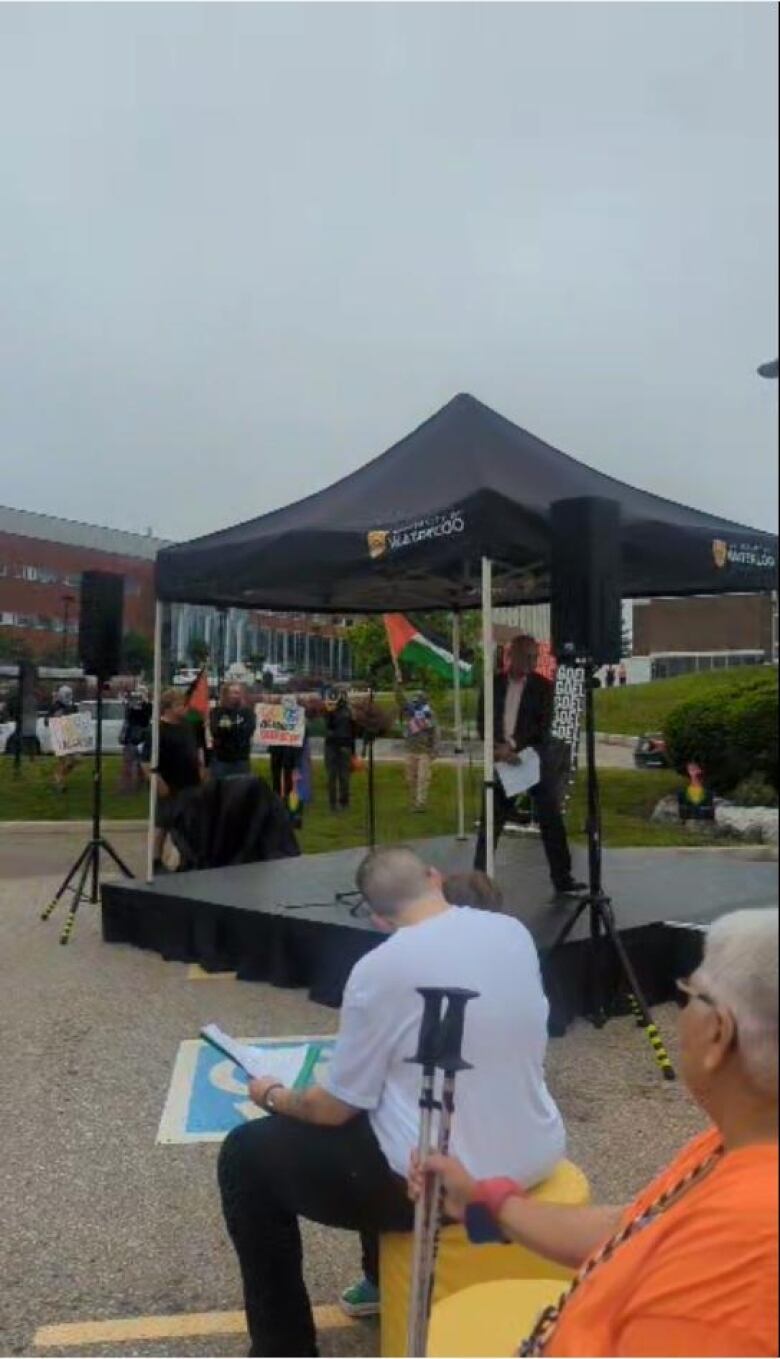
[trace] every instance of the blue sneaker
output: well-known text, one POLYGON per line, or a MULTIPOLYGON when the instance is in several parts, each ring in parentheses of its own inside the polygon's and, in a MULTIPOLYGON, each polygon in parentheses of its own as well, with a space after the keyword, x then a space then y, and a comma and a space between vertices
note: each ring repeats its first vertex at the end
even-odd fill
POLYGON ((342 1310, 349 1316, 355 1318, 363 1318, 380 1314, 380 1296, 378 1287, 365 1278, 362 1280, 346 1289, 341 1295, 339 1301, 342 1310))

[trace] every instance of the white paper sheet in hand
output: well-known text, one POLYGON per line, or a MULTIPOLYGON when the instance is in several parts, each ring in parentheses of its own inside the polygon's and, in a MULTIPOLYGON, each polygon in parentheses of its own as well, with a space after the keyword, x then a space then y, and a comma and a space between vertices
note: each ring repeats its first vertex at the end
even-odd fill
POLYGON ((495 771, 500 780, 506 796, 510 798, 515 797, 535 786, 540 781, 540 761, 537 752, 530 747, 519 753, 516 763, 498 762, 495 767, 495 771))
POLYGON ((231 1058, 250 1077, 273 1076, 290 1089, 300 1074, 307 1055, 308 1045, 304 1043, 288 1047, 270 1047, 258 1049, 234 1039, 225 1033, 215 1024, 208 1024, 201 1029, 200 1035, 231 1058))

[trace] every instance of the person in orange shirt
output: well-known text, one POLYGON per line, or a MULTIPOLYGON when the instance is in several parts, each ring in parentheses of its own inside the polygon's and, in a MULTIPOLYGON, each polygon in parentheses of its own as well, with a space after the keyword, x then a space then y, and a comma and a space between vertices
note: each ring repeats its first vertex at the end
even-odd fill
POLYGON ((741 910, 720 918, 708 932, 702 965, 688 980, 679 982, 681 1069, 688 1089, 714 1126, 692 1140, 629 1207, 567 1207, 533 1202, 512 1180, 474 1181, 456 1159, 434 1155, 410 1171, 410 1193, 419 1194, 424 1171, 443 1174, 446 1214, 464 1222, 473 1240, 512 1240, 579 1272, 559 1303, 545 1311, 517 1353, 550 1356, 770 1356, 778 1354, 778 1159, 777 1136, 778 1029, 778 911, 774 909, 741 910))

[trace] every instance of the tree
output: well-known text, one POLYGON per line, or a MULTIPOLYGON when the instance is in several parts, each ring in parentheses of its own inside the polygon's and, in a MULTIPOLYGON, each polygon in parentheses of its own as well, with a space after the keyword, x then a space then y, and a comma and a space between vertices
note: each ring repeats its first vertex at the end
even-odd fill
POLYGON ((145 674, 151 670, 154 656, 152 643, 142 634, 134 631, 129 631, 124 635, 122 647, 122 668, 131 674, 145 674))
POLYGON ((32 659, 32 651, 28 642, 23 638, 8 637, 0 634, 0 661, 15 663, 24 660, 32 659))
POLYGON ((394 681, 394 673, 384 624, 381 618, 372 616, 352 625, 349 631, 348 639, 353 665, 354 678, 370 681, 375 688, 391 688, 394 681))
MULTIPOLYGON (((395 676, 384 624, 381 617, 370 617, 353 624, 348 635, 355 677, 371 681, 376 688, 391 688, 394 682, 395 676)), ((451 650, 451 615, 445 611, 409 614, 410 620, 424 635, 440 642, 447 650, 451 650)), ((481 624, 479 611, 469 611, 461 615, 461 658, 470 660, 478 673, 481 653, 477 645, 481 624)), ((420 684, 437 696, 451 688, 450 684, 426 668, 402 665, 402 678, 405 682, 420 684)))

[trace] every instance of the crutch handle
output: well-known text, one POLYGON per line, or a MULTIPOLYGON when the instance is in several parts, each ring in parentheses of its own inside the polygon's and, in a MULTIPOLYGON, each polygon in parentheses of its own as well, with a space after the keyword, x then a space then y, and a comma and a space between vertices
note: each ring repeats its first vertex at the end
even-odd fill
POLYGON ((479 992, 462 988, 454 988, 447 991, 447 1007, 439 1028, 439 1049, 436 1059, 436 1066, 449 1074, 472 1068, 472 1064, 465 1060, 462 1055, 463 1036, 466 1004, 472 999, 479 997, 479 992))
POLYGON ((423 998, 423 1010, 418 1039, 417 1054, 405 1060, 425 1067, 433 1068, 437 1063, 442 1004, 447 991, 443 988, 420 987, 416 989, 423 998))

